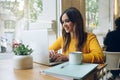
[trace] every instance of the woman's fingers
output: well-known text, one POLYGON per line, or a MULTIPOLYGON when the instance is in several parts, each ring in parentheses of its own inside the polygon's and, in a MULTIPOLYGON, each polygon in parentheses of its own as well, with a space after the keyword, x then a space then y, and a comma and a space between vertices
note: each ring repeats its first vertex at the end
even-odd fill
POLYGON ((49 53, 50 59, 52 56, 53 52, 51 51, 49 51, 49 53))
POLYGON ((64 55, 59 55, 61 56, 57 57, 55 61, 68 61, 68 57, 64 55))
POLYGON ((53 57, 56 53, 57 52, 52 50, 50 51, 49 52, 50 57, 53 57))
POLYGON ((59 62, 57 61, 61 62, 62 60, 62 56, 61 56, 57 58, 56 58, 55 62, 59 62))
POLYGON ((52 62, 56 60, 55 59, 59 56, 57 53, 57 51, 52 50, 50 51, 49 52, 50 56, 49 54, 50 58, 50 59, 52 62))
POLYGON ((54 62, 59 61, 68 61, 68 57, 59 53, 58 55, 57 51, 52 50, 50 51, 49 52, 51 61, 56 61, 54 62))
POLYGON ((60 54, 55 54, 52 58, 52 60, 56 61, 57 58, 60 57, 60 54))

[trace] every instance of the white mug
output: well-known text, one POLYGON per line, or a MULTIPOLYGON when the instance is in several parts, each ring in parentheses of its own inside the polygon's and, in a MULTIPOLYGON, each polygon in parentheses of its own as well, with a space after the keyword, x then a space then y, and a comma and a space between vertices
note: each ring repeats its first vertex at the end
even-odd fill
POLYGON ((71 52, 69 55, 69 64, 73 64, 77 65, 82 63, 82 52, 71 52))

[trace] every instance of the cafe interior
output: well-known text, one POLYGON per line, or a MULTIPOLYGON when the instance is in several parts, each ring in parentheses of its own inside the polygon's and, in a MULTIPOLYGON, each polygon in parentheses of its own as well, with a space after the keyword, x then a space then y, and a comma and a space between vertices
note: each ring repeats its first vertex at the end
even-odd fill
MULTIPOLYGON (((50 45, 61 35, 62 29, 61 25, 60 20, 59 21, 60 16, 64 10, 70 7, 75 7, 79 10, 80 10, 84 21, 85 29, 87 32, 91 32, 95 34, 96 35, 100 45, 103 50, 103 53, 105 53, 105 63, 98 66, 96 72, 94 70, 94 75, 90 74, 87 75, 87 78, 83 78, 83 80, 111 80, 113 79, 109 79, 112 75, 109 71, 114 68, 115 69, 120 70, 119 63, 120 65, 120 52, 108 52, 109 55, 107 57, 107 52, 105 51, 105 47, 103 43, 103 41, 107 33, 116 29, 115 22, 114 22, 119 16, 120 18, 120 0, 0 0, 0 67, 0 80, 78 80, 76 79, 72 79, 68 77, 64 76, 64 77, 54 75, 54 76, 44 74, 46 73, 41 73, 41 69, 42 70, 49 68, 49 66, 45 66, 40 64, 37 64, 33 62, 33 66, 32 69, 27 69, 23 70, 19 69, 14 69, 12 60, 13 58, 13 42, 21 42, 21 36, 25 36, 20 34, 24 31, 35 30, 39 30, 46 29, 48 32, 48 38, 49 40, 48 45, 50 45)), ((118 79, 115 80, 120 80, 120 78, 118 79)), ((32 35, 32 34, 33 33, 29 34, 32 35)))

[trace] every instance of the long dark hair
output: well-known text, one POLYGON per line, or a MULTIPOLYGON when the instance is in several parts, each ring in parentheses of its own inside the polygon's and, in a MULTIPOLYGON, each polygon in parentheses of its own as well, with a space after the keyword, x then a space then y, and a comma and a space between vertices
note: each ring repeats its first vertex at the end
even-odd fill
MULTIPOLYGON (((61 25, 62 23, 62 18, 63 14, 66 14, 71 22, 74 24, 74 29, 73 29, 75 33, 76 37, 76 42, 77 40, 75 47, 76 45, 76 51, 82 51, 83 46, 86 41, 87 36, 87 32, 86 34, 84 27, 85 29, 83 19, 81 14, 79 10, 73 7, 69 7, 71 8, 66 9, 62 14, 60 18, 61 25)), ((62 33, 64 45, 63 46, 63 52, 65 52, 69 47, 71 39, 70 33, 65 33, 67 32, 63 29, 65 28, 62 28, 62 33)))

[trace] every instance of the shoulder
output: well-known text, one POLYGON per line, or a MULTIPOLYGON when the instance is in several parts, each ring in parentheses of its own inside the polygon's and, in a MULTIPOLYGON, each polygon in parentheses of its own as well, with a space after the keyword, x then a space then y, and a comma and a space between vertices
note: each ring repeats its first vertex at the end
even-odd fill
POLYGON ((116 30, 115 31, 111 31, 107 33, 106 37, 108 37, 112 36, 117 33, 116 30))
POLYGON ((87 38, 91 39, 92 38, 96 38, 96 35, 93 33, 87 33, 87 38))
POLYGON ((87 35, 87 41, 96 40, 97 38, 95 34, 93 33, 88 32, 87 35))
POLYGON ((63 38, 64 37, 60 36, 56 39, 61 39, 62 41, 63 38))
POLYGON ((60 35, 57 39, 57 41, 63 41, 63 37, 61 36, 60 35))

